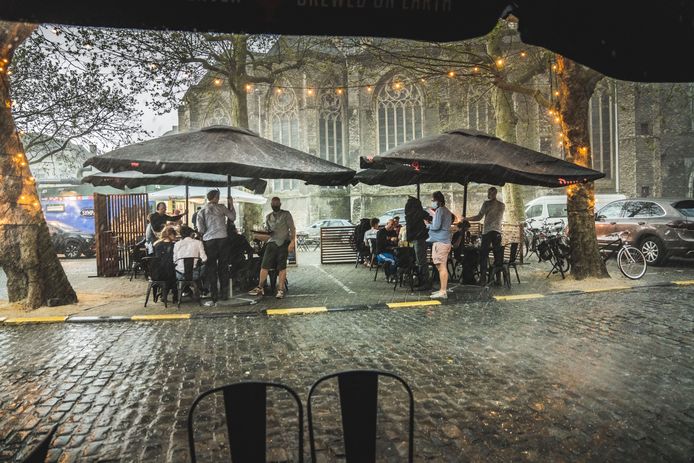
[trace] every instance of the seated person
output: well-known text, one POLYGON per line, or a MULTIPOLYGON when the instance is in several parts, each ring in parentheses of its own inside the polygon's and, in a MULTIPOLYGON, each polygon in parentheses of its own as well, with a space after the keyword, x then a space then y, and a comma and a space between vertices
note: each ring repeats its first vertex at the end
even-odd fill
POLYGON ((192 238, 194 232, 193 229, 183 224, 180 231, 182 239, 175 244, 173 251, 173 260, 176 264, 176 279, 181 280, 185 279, 184 270, 185 272, 184 258, 194 258, 194 262, 193 279, 199 279, 203 271, 203 267, 199 264, 207 262, 207 256, 204 247, 203 242, 192 238))
POLYGON ((153 248, 155 257, 159 258, 158 265, 153 269, 152 274, 153 279, 157 281, 166 281, 168 288, 174 290, 174 300, 176 300, 176 293, 175 286, 176 277, 174 269, 174 247, 176 240, 176 234, 173 227, 165 227, 161 233, 161 238, 154 243, 153 248))
POLYGON ((187 211, 185 211, 179 215, 170 216, 165 213, 167 208, 165 202, 159 202, 156 208, 156 212, 150 214, 149 218, 149 222, 152 226, 153 231, 157 233, 161 232, 164 227, 168 221, 176 221, 181 219, 185 215, 187 215, 187 211))
POLYGON ((387 230, 387 236, 389 241, 388 246, 397 247, 400 228, 399 221, 399 217, 395 216, 392 220, 392 228, 389 230, 387 230))
POLYGON ((464 220, 456 224, 458 230, 453 234, 452 241, 452 247, 454 256, 456 261, 460 261, 464 246, 470 243, 470 224, 468 220, 464 220))
MULTIPOLYGON (((378 231, 376 239, 377 261, 380 264, 387 264, 384 266, 387 278, 388 277, 395 275, 397 270, 396 263, 393 251, 397 245, 397 241, 393 242, 388 233, 392 234, 395 231, 393 218, 386 223, 386 226, 378 231)), ((397 234, 395 238, 397 240, 397 234)))
POLYGON ((174 209, 173 213, 174 215, 167 222, 167 226, 171 225, 172 226, 179 226, 183 224, 181 217, 183 217, 183 215, 179 209, 174 209), (178 216, 178 219, 173 218, 178 216))
POLYGON ((370 224, 371 228, 365 232, 364 237, 364 243, 368 245, 369 241, 369 239, 376 239, 379 229, 379 219, 377 218, 373 218, 370 220, 370 224))

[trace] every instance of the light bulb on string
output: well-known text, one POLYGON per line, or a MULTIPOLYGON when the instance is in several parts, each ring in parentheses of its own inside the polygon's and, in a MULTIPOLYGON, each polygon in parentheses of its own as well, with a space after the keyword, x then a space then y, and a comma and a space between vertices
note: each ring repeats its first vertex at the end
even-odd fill
POLYGON ((403 85, 399 82, 395 82, 393 85, 394 89, 397 90, 401 90, 402 86, 403 85))
POLYGON ((496 65, 499 69, 500 68, 504 66, 504 62, 503 58, 498 58, 496 61, 496 65))
POLYGON ((215 78, 213 81, 214 85, 219 86, 221 86, 222 82, 222 79, 218 78, 215 78))
POLYGON ((275 91, 278 95, 282 93, 282 89, 281 87, 277 87, 275 91))
POLYGON ((245 89, 247 93, 249 93, 253 90, 253 86, 249 83, 245 84, 245 89))
POLYGON ((370 85, 369 84, 366 88, 367 92, 371 93, 373 91, 373 87, 370 85))
POLYGON ((342 95, 343 94, 343 90, 342 88, 338 88, 337 87, 336 92, 338 95, 342 95))
POLYGON ((456 76, 454 75, 456 75, 454 71, 449 71, 448 73, 448 77, 452 78, 456 76))
POLYGON ((307 94, 308 96, 312 96, 314 95, 314 91, 313 88, 308 88, 307 90, 307 94))
POLYGON ((474 66, 473 68, 473 72, 477 73, 478 71, 479 73, 480 68, 478 66, 474 66))
POLYGON ((520 54, 521 57, 524 58, 528 55, 527 54, 525 51, 521 51, 520 54))

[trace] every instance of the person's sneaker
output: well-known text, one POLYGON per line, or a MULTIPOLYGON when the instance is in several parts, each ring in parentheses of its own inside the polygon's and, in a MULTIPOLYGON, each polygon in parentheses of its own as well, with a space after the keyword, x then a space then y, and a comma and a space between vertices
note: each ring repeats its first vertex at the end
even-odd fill
POLYGON ((276 294, 276 298, 279 299, 283 299, 285 297, 285 293, 284 290, 278 290, 276 294))
POLYGON ((213 300, 209 300, 205 302, 204 301, 203 306, 208 307, 216 307, 216 302, 213 300))
POLYGON ((257 287, 248 292, 249 295, 256 296, 263 296, 264 294, 264 289, 261 287, 257 287))
POLYGON ((437 291, 430 296, 430 298, 435 299, 447 299, 448 297, 447 292, 437 291))

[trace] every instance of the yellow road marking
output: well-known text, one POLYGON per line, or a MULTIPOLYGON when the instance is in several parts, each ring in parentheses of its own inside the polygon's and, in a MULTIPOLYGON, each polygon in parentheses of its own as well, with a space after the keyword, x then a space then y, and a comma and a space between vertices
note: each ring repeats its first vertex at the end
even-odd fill
POLYGON ((674 281, 671 283, 682 286, 690 285, 694 285, 694 280, 682 280, 678 281, 674 281))
POLYGON ((615 287, 600 288, 596 288, 584 290, 583 292, 588 293, 605 292, 609 291, 613 291, 628 290, 633 288, 630 286, 613 286, 615 287))
POLYGON ((541 294, 522 294, 520 295, 494 296, 494 299, 498 301, 504 301, 523 300, 536 299, 546 297, 541 294))
POLYGON ((385 304, 392 309, 401 308, 414 307, 427 306, 440 305, 442 301, 434 300, 430 300, 428 301, 415 301, 407 302, 389 303, 385 304))
POLYGON ((165 320, 190 319, 192 314, 154 314, 152 315, 136 315, 131 317, 131 320, 136 321, 142 321, 165 320))
POLYGON ((319 313, 328 312, 327 307, 306 307, 304 308, 296 308, 274 309, 267 309, 266 311, 267 315, 289 315, 302 314, 319 313))
POLYGON ((17 324, 40 323, 57 323, 64 322, 67 318, 67 316, 46 316, 44 317, 31 317, 13 318, 9 318, 4 321, 4 323, 9 324, 17 324))

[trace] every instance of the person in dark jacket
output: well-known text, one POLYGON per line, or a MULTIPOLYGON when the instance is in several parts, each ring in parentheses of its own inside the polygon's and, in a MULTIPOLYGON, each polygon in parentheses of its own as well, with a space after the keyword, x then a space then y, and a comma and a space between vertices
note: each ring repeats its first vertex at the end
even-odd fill
POLYGON ((430 221, 431 217, 423 208, 421 201, 415 197, 409 196, 405 206, 406 230, 406 235, 407 241, 413 244, 415 252, 418 270, 419 285, 416 289, 419 291, 424 291, 431 290, 432 286, 429 276, 427 257, 427 245, 428 233, 426 221, 430 221))
POLYGON ((152 213, 149 217, 149 221, 152 227, 153 231, 157 233, 161 232, 168 221, 176 221, 187 215, 187 209, 182 214, 176 215, 166 215, 167 207, 165 202, 159 202, 156 207, 156 212, 152 213))

